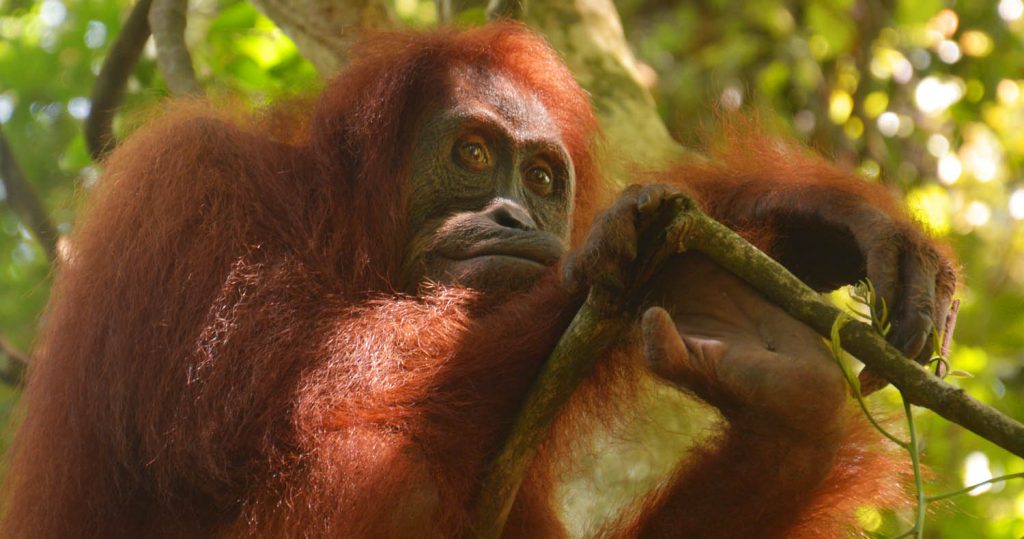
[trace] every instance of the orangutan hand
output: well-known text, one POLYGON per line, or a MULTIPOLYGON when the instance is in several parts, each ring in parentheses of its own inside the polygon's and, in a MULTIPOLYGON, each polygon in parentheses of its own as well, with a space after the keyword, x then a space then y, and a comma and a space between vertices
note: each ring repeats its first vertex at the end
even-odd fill
POLYGON ((820 336, 767 300, 741 280, 699 255, 686 255, 673 258, 661 276, 653 295, 662 306, 649 307, 642 316, 642 333, 645 356, 654 373, 675 385, 694 394, 720 409, 727 419, 770 429, 781 427, 799 435, 827 435, 839 428, 848 394, 841 371, 820 336))
POLYGON ((568 257, 564 269, 564 281, 570 293, 580 292, 592 286, 604 291, 620 292, 635 284, 638 249, 638 240, 643 231, 650 227, 654 217, 663 206, 665 201, 677 196, 678 189, 664 184, 632 185, 626 188, 614 204, 597 216, 583 245, 568 257))

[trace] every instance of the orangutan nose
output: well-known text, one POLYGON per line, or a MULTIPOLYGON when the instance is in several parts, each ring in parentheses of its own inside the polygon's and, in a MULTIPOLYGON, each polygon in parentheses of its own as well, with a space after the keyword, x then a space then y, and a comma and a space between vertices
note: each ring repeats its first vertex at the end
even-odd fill
POLYGON ((537 230, 537 224, 530 215, 528 211, 518 204, 511 200, 503 198, 498 198, 493 201, 483 213, 484 217, 491 220, 501 226, 508 228, 526 231, 530 231, 537 230))

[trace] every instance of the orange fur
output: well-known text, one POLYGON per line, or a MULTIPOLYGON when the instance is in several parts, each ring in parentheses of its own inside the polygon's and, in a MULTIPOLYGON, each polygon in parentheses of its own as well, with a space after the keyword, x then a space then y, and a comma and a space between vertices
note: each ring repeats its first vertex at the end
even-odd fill
POLYGON ((124 536, 289 530, 291 534, 358 532, 395 522, 379 496, 401 498, 411 478, 436 481, 438 531, 462 529, 483 456, 491 452, 571 310, 558 286, 547 285, 493 309, 464 292, 440 290, 426 298, 396 298, 390 287, 404 243, 403 154, 418 113, 440 88, 451 66, 466 63, 499 70, 537 92, 555 114, 579 176, 581 217, 598 182, 590 154, 596 124, 586 96, 550 47, 520 26, 500 25, 475 31, 384 35, 368 42, 352 56, 360 59, 327 88, 308 118, 295 118, 310 129, 299 137, 278 117, 270 139, 259 118, 247 122, 196 103, 182 103, 138 132, 113 154, 71 240, 74 255, 60 270, 24 398, 27 415, 15 442, 8 472, 4 533, 11 537, 124 536))
MULTIPOLYGON (((564 294, 554 272, 529 292, 496 303, 469 291, 441 288, 421 297, 403 297, 391 291, 407 236, 403 185, 406 152, 417 116, 441 88, 451 65, 467 64, 498 70, 537 93, 552 113, 572 157, 578 181, 573 242, 578 245, 604 193, 592 151, 598 132, 586 95, 554 52, 540 39, 519 25, 503 24, 466 32, 403 33, 378 36, 351 54, 358 61, 328 86, 309 114, 300 113, 290 123, 275 115, 270 135, 258 122, 230 118, 204 105, 184 102, 138 132, 113 154, 72 238, 73 254, 60 269, 23 400, 26 418, 17 435, 8 471, 3 532, 8 537, 247 535, 286 536, 449 536, 466 534, 483 467, 502 439, 528 387, 580 301, 564 294)), ((747 181, 754 177, 814 186, 835 178, 843 192, 888 205, 880 190, 840 178, 824 164, 765 146, 747 156, 676 169, 671 181, 685 184, 713 211, 735 226, 758 232, 757 199, 781 195, 747 181)), ((812 537, 821 518, 877 498, 878 473, 890 470, 885 452, 876 452, 855 427, 828 483, 814 486, 785 528, 812 537)), ((551 483, 542 460, 526 483, 509 534, 548 536, 562 532, 546 505, 551 483)), ((722 479, 737 499, 771 513, 780 500, 745 496, 751 480, 739 467, 722 479)), ((731 509, 711 507, 688 517, 715 521, 731 509)), ((696 471, 720 470, 700 463, 696 471)))

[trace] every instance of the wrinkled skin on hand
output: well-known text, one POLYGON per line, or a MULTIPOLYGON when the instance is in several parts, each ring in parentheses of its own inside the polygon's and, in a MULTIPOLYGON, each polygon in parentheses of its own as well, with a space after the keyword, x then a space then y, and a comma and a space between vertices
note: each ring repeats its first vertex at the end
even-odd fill
MULTIPOLYGON (((956 279, 952 264, 937 251, 921 232, 908 223, 901 222, 865 201, 851 201, 846 193, 836 195, 838 202, 818 201, 835 206, 834 210, 774 215, 762 226, 773 227, 771 233, 780 236, 768 254, 776 258, 816 290, 824 291, 868 277, 874 284, 880 300, 885 301, 893 327, 886 339, 908 356, 924 364, 931 358, 935 333, 943 328, 956 279), (862 260, 863 272, 857 272, 858 260, 862 260), (848 234, 837 234, 838 229, 848 230, 848 234), (808 215, 821 216, 818 221, 808 215)), ((569 258, 566 264, 566 283, 572 291, 589 285, 595 285, 601 295, 614 295, 642 283, 636 283, 637 239, 668 197, 676 196, 678 189, 662 184, 628 187, 615 203, 597 218, 583 247, 569 258)), ((738 284, 724 282, 696 261, 689 264, 676 261, 653 281, 687 281, 680 285, 691 295, 703 289, 688 272, 697 270, 706 277, 716 277, 706 287, 725 286, 729 291, 740 288, 738 284)), ((673 293, 666 307, 681 330, 689 323, 702 325, 691 329, 702 331, 704 323, 681 318, 694 315, 684 295, 673 293), (682 310, 674 310, 671 301, 675 301, 682 310)), ((866 393, 880 388, 885 382, 865 371, 862 375, 862 388, 866 393)), ((755 307, 755 301, 736 291, 736 297, 745 299, 728 308, 736 314, 755 307)), ((649 313, 653 324, 662 315, 649 313)))
POLYGON ((651 292, 654 306, 646 308, 641 321, 644 353, 653 372, 676 386, 689 391, 716 407, 731 421, 773 430, 782 429, 796 436, 826 436, 838 429, 846 396, 845 380, 820 336, 773 304, 744 282, 700 254, 674 256, 666 265, 663 275, 679 275, 684 277, 660 281, 651 292))
MULTIPOLYGON (((635 284, 639 237, 651 225, 666 200, 677 192, 675 188, 661 184, 633 185, 626 188, 613 205, 597 216, 583 246, 568 256, 564 268, 564 279, 567 287, 571 293, 577 293, 593 285, 599 295, 616 295, 635 284)), ((618 305, 608 304, 606 308, 613 309, 618 305)), ((671 237, 665 241, 674 241, 671 237)))
MULTIPOLYGON (((839 528, 801 528, 800 522, 817 522, 818 515, 837 526, 853 510, 835 501, 855 491, 867 497, 880 496, 879 484, 893 481, 899 467, 873 458, 871 437, 858 435, 869 428, 852 410, 844 376, 821 336, 786 313, 747 284, 700 253, 673 254, 659 263, 647 253, 637 253, 640 237, 644 245, 678 241, 665 226, 676 206, 665 202, 679 195, 672 187, 657 184, 629 187, 609 209, 597 217, 584 244, 567 258, 564 268, 567 287, 580 293, 590 287, 589 305, 616 315, 635 315, 640 330, 642 354, 651 372, 664 381, 707 402, 723 415, 723 428, 691 452, 665 488, 635 521, 637 537, 839 537, 839 528), (837 496, 810 510, 817 496, 837 496)), ((861 278, 852 270, 862 256, 851 236, 831 242, 829 226, 806 229, 807 238, 783 237, 778 242, 764 243, 747 227, 722 219, 774 256, 819 290, 861 278), (811 246, 809 258, 782 257, 770 247, 811 246)), ((778 224, 786 219, 771 219, 762 223, 769 235, 779 234, 778 224)), ((820 214, 827 199, 803 208, 803 215, 820 214)), ((940 283, 940 274, 929 270, 913 278, 940 283)), ((908 227, 912 237, 923 240, 913 248, 933 253, 931 245, 908 227)), ((901 290, 897 296, 925 298, 934 296, 901 290)), ((898 487, 883 496, 900 499, 898 487)), ((905 226, 893 218, 893 227, 905 226)), ((708 212, 721 220, 721 212, 708 212)))
MULTIPOLYGON (((956 284, 956 272, 952 264, 914 223, 894 217, 891 208, 888 212, 873 203, 842 192, 829 193, 826 187, 820 187, 819 192, 806 195, 811 202, 798 203, 792 213, 776 209, 774 214, 766 212, 774 227, 771 232, 776 238, 768 253, 816 290, 827 291, 868 278, 875 287, 878 310, 884 301, 891 327, 886 339, 906 356, 924 364, 932 358, 937 336, 944 330, 949 307, 956 284)), ((884 381, 868 371, 861 373, 862 391, 868 393, 884 386, 884 381)))
MULTIPOLYGON (((851 230, 866 264, 866 276, 875 287, 878 301, 885 301, 891 327, 886 340, 908 357, 922 364, 929 362, 935 353, 938 339, 944 330, 956 283, 956 272, 950 260, 937 251, 920 230, 907 223, 898 222, 886 214, 865 204, 847 213, 836 213, 836 220, 846 220, 844 224, 851 230)), ((861 391, 869 393, 884 387, 886 382, 872 372, 866 370, 861 373, 861 391)), ((936 372, 945 375, 937 368, 936 372)))
MULTIPOLYGON (((738 278, 698 253, 672 256, 641 293, 647 299, 641 321, 644 354, 653 373, 717 407, 728 420, 761 429, 782 429, 796 436, 825 435, 837 429, 846 394, 843 377, 819 335, 786 313, 738 278)), ((570 259, 565 269, 570 288, 586 283, 618 292, 633 284, 638 237, 666 199, 675 193, 669 186, 657 185, 628 187, 612 207, 599 216, 584 247, 570 259)))

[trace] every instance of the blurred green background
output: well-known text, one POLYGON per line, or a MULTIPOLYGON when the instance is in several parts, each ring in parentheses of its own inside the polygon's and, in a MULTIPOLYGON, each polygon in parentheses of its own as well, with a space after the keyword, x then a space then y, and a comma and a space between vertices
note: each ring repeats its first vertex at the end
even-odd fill
MULTIPOLYGON (((663 0, 622 0, 617 3, 627 36, 643 63, 665 123, 682 143, 691 145, 713 120, 713 108, 771 110, 792 133, 835 161, 902 193, 921 222, 956 249, 964 270, 962 304, 951 357, 952 366, 973 376, 952 380, 974 396, 1017 418, 1024 418, 1024 50, 1024 1, 1014 0, 963 2, 937 0, 789 1, 778 0, 679 2, 663 0)), ((86 150, 81 130, 94 77, 129 5, 123 0, 0 0, 0 125, 27 175, 62 234, 70 230, 79 200, 98 176, 86 150)), ((319 85, 317 73, 273 23, 243 1, 192 1, 188 33, 198 77, 211 94, 237 96, 259 105, 281 94, 310 91, 319 85)), ((19 351, 30 350, 52 278, 47 256, 5 203, 8 194, 0 186, 0 337, 19 351)), ((925 411, 917 415, 926 464, 935 470, 927 491, 932 495, 1001 474, 1024 472, 1022 461, 925 411)), ((1024 537, 1024 481, 1015 480, 931 509, 928 537, 1024 537)), ((132 81, 119 131, 130 130, 131 115, 167 95, 149 48, 132 81)), ((394 11, 410 26, 427 26, 436 20, 432 1, 394 0, 394 11)), ((907 527, 906 516, 863 511, 862 524, 870 535, 889 535, 907 527)), ((0 420, 6 425, 19 392, 10 384, 0 384, 0 420)), ((897 404, 897 395, 891 388, 875 399, 897 404)))

